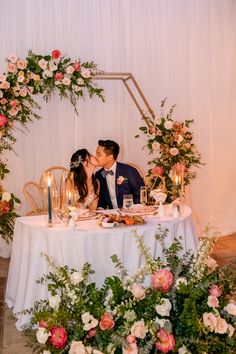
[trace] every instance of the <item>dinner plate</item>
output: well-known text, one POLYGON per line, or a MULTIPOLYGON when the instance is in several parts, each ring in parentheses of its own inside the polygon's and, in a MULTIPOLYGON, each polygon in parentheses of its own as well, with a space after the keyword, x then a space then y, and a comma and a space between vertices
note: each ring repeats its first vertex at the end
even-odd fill
POLYGON ((110 223, 106 222, 102 222, 101 225, 102 227, 107 228, 112 228, 116 226, 116 222, 112 222, 110 223))
POLYGON ((78 215, 77 220, 87 220, 94 219, 97 215, 98 214, 94 211, 89 211, 85 212, 81 214, 78 215))
POLYGON ((125 213, 132 215, 136 215, 141 216, 148 215, 152 214, 157 211, 157 208, 153 206, 148 206, 144 207, 144 206, 137 205, 132 207, 128 210, 122 209, 122 212, 125 213))

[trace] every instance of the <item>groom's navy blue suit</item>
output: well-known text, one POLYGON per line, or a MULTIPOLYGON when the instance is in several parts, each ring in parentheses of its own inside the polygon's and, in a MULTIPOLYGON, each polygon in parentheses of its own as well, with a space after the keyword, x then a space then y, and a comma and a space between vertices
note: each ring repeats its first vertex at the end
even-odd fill
MULTIPOLYGON (((132 194, 133 198, 134 204, 140 203, 140 187, 144 185, 143 179, 135 168, 129 165, 122 163, 117 162, 116 171, 115 181, 117 202, 119 208, 121 208, 123 203, 123 194, 132 194), (123 177, 124 179, 122 183, 118 185, 117 181, 119 177, 123 177)), ((106 177, 103 177, 102 172, 105 169, 103 168, 96 172, 95 176, 100 182, 100 189, 98 207, 101 207, 105 209, 111 209, 113 208, 106 179, 106 177)))

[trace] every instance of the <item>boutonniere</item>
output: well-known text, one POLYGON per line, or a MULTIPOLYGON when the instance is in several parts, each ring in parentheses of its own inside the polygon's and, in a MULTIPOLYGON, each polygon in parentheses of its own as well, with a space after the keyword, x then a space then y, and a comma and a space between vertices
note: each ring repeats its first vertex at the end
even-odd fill
POLYGON ((120 185, 129 180, 125 177, 121 176, 120 175, 117 179, 117 184, 120 185))

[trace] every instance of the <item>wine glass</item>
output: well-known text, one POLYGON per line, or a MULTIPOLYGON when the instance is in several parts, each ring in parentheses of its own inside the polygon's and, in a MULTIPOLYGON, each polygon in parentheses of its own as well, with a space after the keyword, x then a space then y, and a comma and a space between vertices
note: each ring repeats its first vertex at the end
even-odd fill
POLYGON ((133 205, 133 195, 131 194, 124 194, 123 197, 123 209, 129 211, 130 209, 133 205))
POLYGON ((145 210, 145 206, 147 202, 147 188, 146 186, 142 186, 140 189, 140 202, 143 206, 144 208, 144 212, 145 210))

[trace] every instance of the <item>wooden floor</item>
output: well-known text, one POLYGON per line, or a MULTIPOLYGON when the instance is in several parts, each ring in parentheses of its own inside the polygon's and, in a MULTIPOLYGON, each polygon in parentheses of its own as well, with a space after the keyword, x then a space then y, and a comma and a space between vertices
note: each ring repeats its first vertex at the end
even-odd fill
MULTIPOLYGON (((30 349, 25 347, 24 338, 20 332, 16 330, 14 324, 14 320, 10 319, 11 311, 5 306, 3 315, 4 319, 3 328, 3 332, 1 340, 1 344, 0 353, 5 354, 31 354, 32 352, 30 349)), ((216 244, 213 252, 213 256, 221 266, 236 261, 236 234, 230 236, 219 238, 216 244)), ((9 261, 0 257, 0 277, 7 277, 9 261)), ((236 263, 230 266, 236 270, 236 263)))

